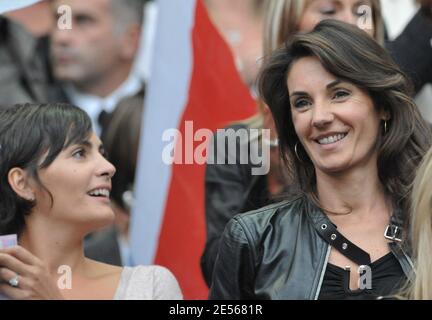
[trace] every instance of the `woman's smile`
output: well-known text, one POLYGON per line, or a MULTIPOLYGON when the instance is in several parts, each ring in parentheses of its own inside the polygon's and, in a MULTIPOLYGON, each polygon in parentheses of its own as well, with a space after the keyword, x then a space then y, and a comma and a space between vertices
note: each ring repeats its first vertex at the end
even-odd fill
POLYGON ((346 133, 335 133, 323 135, 320 135, 320 137, 314 140, 321 150, 333 150, 337 148, 346 141, 346 137, 348 136, 349 132, 344 132, 346 133))

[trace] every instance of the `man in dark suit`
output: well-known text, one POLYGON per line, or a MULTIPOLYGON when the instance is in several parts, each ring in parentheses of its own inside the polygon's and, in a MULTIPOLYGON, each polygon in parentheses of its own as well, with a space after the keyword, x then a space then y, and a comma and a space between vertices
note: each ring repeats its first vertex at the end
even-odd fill
POLYGON ((416 94, 420 91, 425 84, 432 84, 432 0, 423 0, 418 1, 421 5, 420 9, 405 28, 403 32, 393 41, 385 45, 390 52, 397 63, 410 77, 414 84, 416 94))
POLYGON ((61 88, 70 102, 84 109, 89 115, 92 120, 94 128, 97 134, 101 133, 101 126, 99 122, 100 114, 111 113, 122 98, 135 95, 143 88, 143 81, 133 70, 133 65, 139 45, 145 0, 53 0, 52 9, 57 21, 62 21, 67 18, 67 12, 70 12, 72 24, 70 29, 64 29, 56 24, 53 28, 51 34, 51 52, 54 76, 61 84, 61 88), (71 8, 62 15, 58 13, 60 8, 71 8))
POLYGON ((9 19, 4 16, 0 16, 0 105, 5 107, 13 105, 17 103, 36 102, 48 102, 49 87, 52 83, 47 59, 47 39, 38 39, 31 34, 21 25, 9 19))

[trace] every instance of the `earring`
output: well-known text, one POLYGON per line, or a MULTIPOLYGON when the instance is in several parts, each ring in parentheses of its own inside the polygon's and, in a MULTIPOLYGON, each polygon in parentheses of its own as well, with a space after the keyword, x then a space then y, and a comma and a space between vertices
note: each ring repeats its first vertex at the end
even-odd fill
POLYGON ((384 120, 384 134, 387 134, 387 120, 384 120))
POLYGON ((295 154, 298 160, 302 163, 303 163, 303 162, 300 157, 299 158, 297 147, 298 143, 297 141, 294 148, 295 154))

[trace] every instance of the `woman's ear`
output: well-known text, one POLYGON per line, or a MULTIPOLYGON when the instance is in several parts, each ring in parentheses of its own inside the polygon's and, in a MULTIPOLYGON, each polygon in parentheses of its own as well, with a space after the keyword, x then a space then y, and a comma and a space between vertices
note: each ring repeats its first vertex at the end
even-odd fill
POLYGON ((35 201, 35 196, 34 191, 31 184, 29 175, 26 171, 21 168, 14 167, 10 170, 8 174, 8 181, 11 187, 20 197, 29 201, 35 201))
POLYGON ((385 121, 389 121, 391 119, 391 115, 389 111, 387 110, 383 110, 382 112, 381 110, 381 114, 380 116, 381 120, 385 121))

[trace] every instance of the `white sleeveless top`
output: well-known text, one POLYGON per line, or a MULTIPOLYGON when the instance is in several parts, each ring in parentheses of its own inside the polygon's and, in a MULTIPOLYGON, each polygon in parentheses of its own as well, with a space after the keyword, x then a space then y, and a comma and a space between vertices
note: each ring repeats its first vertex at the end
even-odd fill
POLYGON ((182 292, 176 279, 170 271, 164 267, 151 265, 153 266, 147 266, 125 267, 123 269, 118 287, 114 296, 114 300, 179 300, 183 299, 182 292))

